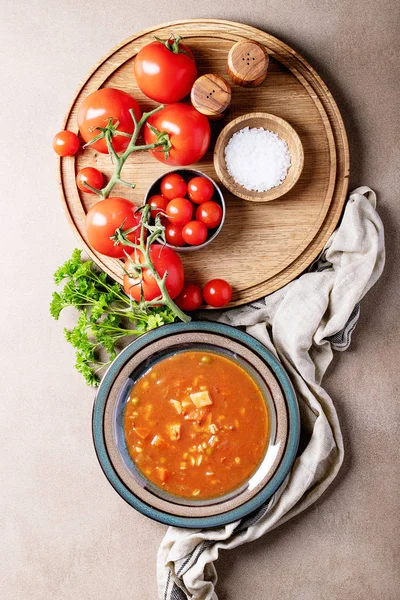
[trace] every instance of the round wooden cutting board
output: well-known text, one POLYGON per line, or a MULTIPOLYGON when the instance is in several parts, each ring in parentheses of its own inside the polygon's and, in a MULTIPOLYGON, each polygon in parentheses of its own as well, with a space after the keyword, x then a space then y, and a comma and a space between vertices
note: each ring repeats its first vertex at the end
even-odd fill
MULTIPOLYGON (((255 28, 243 24, 215 19, 199 20, 195 19, 166 24, 139 33, 122 43, 97 65, 81 86, 65 118, 65 128, 78 133, 76 114, 80 103, 90 93, 101 87, 120 88, 133 95, 140 103, 142 110, 152 109, 157 105, 143 95, 136 84, 133 72, 133 60, 140 48, 157 37, 167 37, 172 33, 183 37, 194 53, 200 75, 212 72, 226 77, 228 52, 234 43, 244 39, 251 39, 264 46, 270 57, 267 77, 260 86, 253 88, 241 87, 232 83, 232 103, 228 116, 212 124, 212 141, 206 156, 192 167, 202 171, 218 181, 213 165, 213 149, 219 133, 228 121, 248 112, 268 112, 287 120, 298 133, 304 148, 304 168, 299 180, 289 193, 277 200, 262 205, 238 199, 223 188, 227 207, 226 221, 218 239, 202 250, 181 255, 187 280, 203 285, 209 279, 219 277, 227 279, 235 290, 230 306, 240 305, 257 299, 278 289, 299 275, 318 255, 339 221, 345 201, 348 186, 349 156, 346 134, 338 108, 325 84, 301 56, 277 39, 255 28)), ((87 244, 84 223, 86 212, 99 198, 78 191, 75 182, 76 173, 85 166, 95 166, 109 177, 114 170, 109 157, 89 148, 75 156, 60 159, 60 182, 67 215, 84 248, 97 264, 117 281, 121 281, 122 263, 93 251, 87 244)), ((160 174, 171 169, 152 158, 148 153, 133 153, 123 169, 123 179, 137 183, 134 190, 115 186, 111 195, 121 195, 140 205, 149 186, 160 174)))

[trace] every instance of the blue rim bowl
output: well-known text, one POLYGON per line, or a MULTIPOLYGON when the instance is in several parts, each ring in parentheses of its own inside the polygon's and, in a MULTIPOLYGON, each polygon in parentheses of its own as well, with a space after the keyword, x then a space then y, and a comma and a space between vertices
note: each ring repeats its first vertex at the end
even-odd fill
POLYGON ((295 460, 300 436, 300 418, 296 396, 289 378, 279 360, 264 346, 250 335, 226 324, 205 321, 203 322, 177 323, 166 325, 145 334, 126 347, 111 364, 103 378, 96 396, 93 409, 92 430, 95 449, 101 467, 108 480, 120 496, 129 504, 145 516, 168 525, 189 528, 209 528, 221 526, 246 517, 267 502, 283 483, 295 460), (123 482, 114 468, 107 449, 104 431, 104 415, 109 394, 116 377, 129 359, 140 350, 157 340, 168 336, 188 332, 200 332, 221 335, 242 344, 257 354, 270 368, 280 385, 285 398, 289 425, 286 446, 281 460, 273 476, 253 498, 238 507, 219 514, 202 517, 193 517, 173 515, 153 507, 136 496, 123 482))

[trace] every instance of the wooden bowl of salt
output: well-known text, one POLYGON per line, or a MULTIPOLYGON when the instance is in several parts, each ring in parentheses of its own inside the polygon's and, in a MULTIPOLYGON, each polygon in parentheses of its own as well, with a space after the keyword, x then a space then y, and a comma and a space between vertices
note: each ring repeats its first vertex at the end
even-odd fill
POLYGON ((290 124, 281 118, 267 113, 251 113, 239 117, 227 124, 221 132, 216 143, 214 153, 214 166, 221 183, 234 195, 243 199, 254 202, 266 202, 277 199, 287 193, 297 182, 303 169, 304 159, 303 147, 299 136, 290 124))

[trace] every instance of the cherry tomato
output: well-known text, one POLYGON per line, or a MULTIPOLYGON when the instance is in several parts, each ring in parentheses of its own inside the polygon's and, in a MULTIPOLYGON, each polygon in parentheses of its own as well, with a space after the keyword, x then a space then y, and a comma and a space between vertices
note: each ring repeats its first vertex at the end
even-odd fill
POLYGON ((213 196, 214 192, 214 187, 211 181, 204 177, 198 176, 190 180, 188 184, 188 193, 189 197, 194 203, 199 204, 205 202, 210 201, 213 196))
POLYGON ((137 229, 128 235, 128 239, 132 242, 136 242, 140 236, 140 229, 141 217, 140 213, 135 212, 137 208, 134 204, 125 198, 117 197, 111 197, 100 201, 90 208, 86 216, 86 231, 88 243, 97 251, 108 256, 116 258, 124 258, 126 255, 124 251, 131 253, 132 249, 129 245, 114 245, 114 241, 110 239, 115 233, 115 231, 123 225, 123 229, 127 230, 137 226, 137 229))
POLYGON ((222 217, 223 212, 221 207, 218 203, 211 201, 202 203, 197 209, 196 212, 196 219, 201 222, 205 224, 208 229, 214 229, 221 223, 222 217))
POLYGON ((170 222, 174 224, 183 226, 191 220, 193 212, 193 207, 189 200, 185 198, 176 198, 170 201, 167 206, 166 211, 167 216, 170 222))
POLYGON ((84 185, 86 183, 97 189, 101 189, 103 185, 103 177, 102 173, 95 168, 91 167, 85 167, 79 171, 76 178, 76 182, 79 189, 84 192, 92 194, 94 193, 89 188, 84 185))
MULTIPOLYGON (((134 123, 129 111, 132 108, 138 121, 141 117, 141 111, 137 102, 134 98, 125 92, 117 89, 109 88, 102 88, 92 93, 84 99, 79 108, 77 118, 80 132, 85 142, 89 142, 100 133, 95 127, 106 127, 110 118, 112 118, 114 126, 119 120, 118 130, 132 135, 134 128, 134 123)), ((123 136, 117 135, 112 138, 113 146, 117 153, 126 149, 129 143, 130 138, 123 136)), ((101 139, 89 146, 102 153, 108 153, 107 145, 105 139, 101 139)))
POLYGON ((63 130, 58 133, 54 136, 52 144, 55 152, 60 156, 71 156, 75 154, 78 150, 80 146, 79 140, 77 135, 72 132, 67 130, 63 130))
POLYGON ((193 220, 195 221, 191 221, 184 226, 182 230, 182 236, 185 242, 191 245, 197 246, 203 244, 206 240, 208 235, 208 231, 206 225, 199 221, 193 220))
POLYGON ((164 216, 161 216, 161 224, 165 229, 170 223, 170 222, 168 218, 164 216))
POLYGON ((176 173, 171 173, 166 175, 161 182, 161 187, 160 185, 161 192, 168 200, 172 200, 179 197, 185 197, 187 193, 187 186, 185 180, 181 176, 176 173))
POLYGON ((191 50, 177 38, 176 40, 155 41, 144 46, 137 55, 134 62, 134 72, 138 86, 146 96, 160 103, 170 103, 177 102, 189 94, 192 86, 197 77, 197 71, 195 61, 191 50))
MULTIPOLYGON (((166 286, 169 296, 173 299, 178 296, 183 287, 184 281, 184 271, 182 263, 175 251, 168 247, 155 244, 150 247, 150 259, 161 278, 168 271, 166 279, 166 286)), ((135 300, 140 302, 141 296, 141 289, 143 288, 144 299, 149 301, 154 299, 161 295, 159 287, 153 275, 148 269, 144 269, 142 273, 142 283, 140 277, 133 274, 130 276, 126 274, 123 281, 125 292, 135 300)), ((144 262, 143 254, 135 249, 130 258, 125 261, 125 270, 129 273, 133 273, 132 261, 137 264, 144 262)))
MULTIPOLYGON (((166 164, 175 165, 188 165, 196 162, 200 160, 206 152, 210 143, 210 125, 207 117, 199 112, 192 106, 187 104, 178 103, 176 104, 170 104, 150 117, 147 122, 159 131, 166 131, 169 135, 172 146, 167 159, 165 158, 164 153, 157 149, 150 151, 157 160, 166 164)), ((156 139, 156 135, 149 127, 145 127, 144 136, 146 144, 154 143, 156 139)))
POLYGON ((229 303, 232 297, 232 289, 229 283, 222 279, 214 279, 205 284, 203 289, 203 293, 204 299, 206 303, 213 307, 222 307, 229 303))
POLYGON ((175 302, 183 311, 188 312, 196 310, 200 308, 203 302, 202 291, 200 287, 192 283, 185 283, 182 290, 180 294, 176 297, 175 302))
POLYGON ((149 198, 147 202, 151 207, 152 208, 151 212, 151 216, 154 220, 158 213, 165 213, 168 202, 168 200, 162 195, 153 195, 153 196, 149 198))
POLYGON ((170 223, 166 226, 165 233, 166 242, 171 245, 178 247, 181 247, 185 245, 185 242, 182 236, 182 226, 176 225, 170 223))

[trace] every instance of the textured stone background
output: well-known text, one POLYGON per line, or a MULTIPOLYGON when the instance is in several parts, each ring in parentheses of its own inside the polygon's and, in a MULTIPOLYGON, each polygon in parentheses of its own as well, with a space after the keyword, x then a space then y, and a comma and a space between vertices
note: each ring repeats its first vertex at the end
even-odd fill
POLYGON ((352 162, 351 188, 366 183, 377 191, 387 239, 387 265, 384 275, 362 304, 362 315, 349 351, 335 358, 325 384, 335 401, 342 423, 347 453, 344 467, 330 491, 310 510, 256 543, 221 556, 218 562, 220 599, 295 600, 394 600, 400 598, 399 559, 399 311, 400 307, 399 206, 399 4, 394 0, 272 0, 235 3, 230 0, 190 2, 180 0, 98 1, 1 0, 1 121, 2 161, 0 261, 2 286, 0 440, 0 587, 2 600, 156 600, 155 555, 165 527, 136 514, 110 487, 97 463, 91 442, 91 414, 93 395, 73 369, 73 352, 62 338, 62 327, 72 321, 72 315, 55 324, 47 314, 54 269, 68 257, 76 242, 63 214, 56 179, 56 161, 50 147, 53 134, 61 128, 62 118, 79 81, 108 50, 134 32, 160 22, 190 17, 218 17, 246 22, 274 34, 303 54, 324 78, 340 106, 349 136, 352 162))

